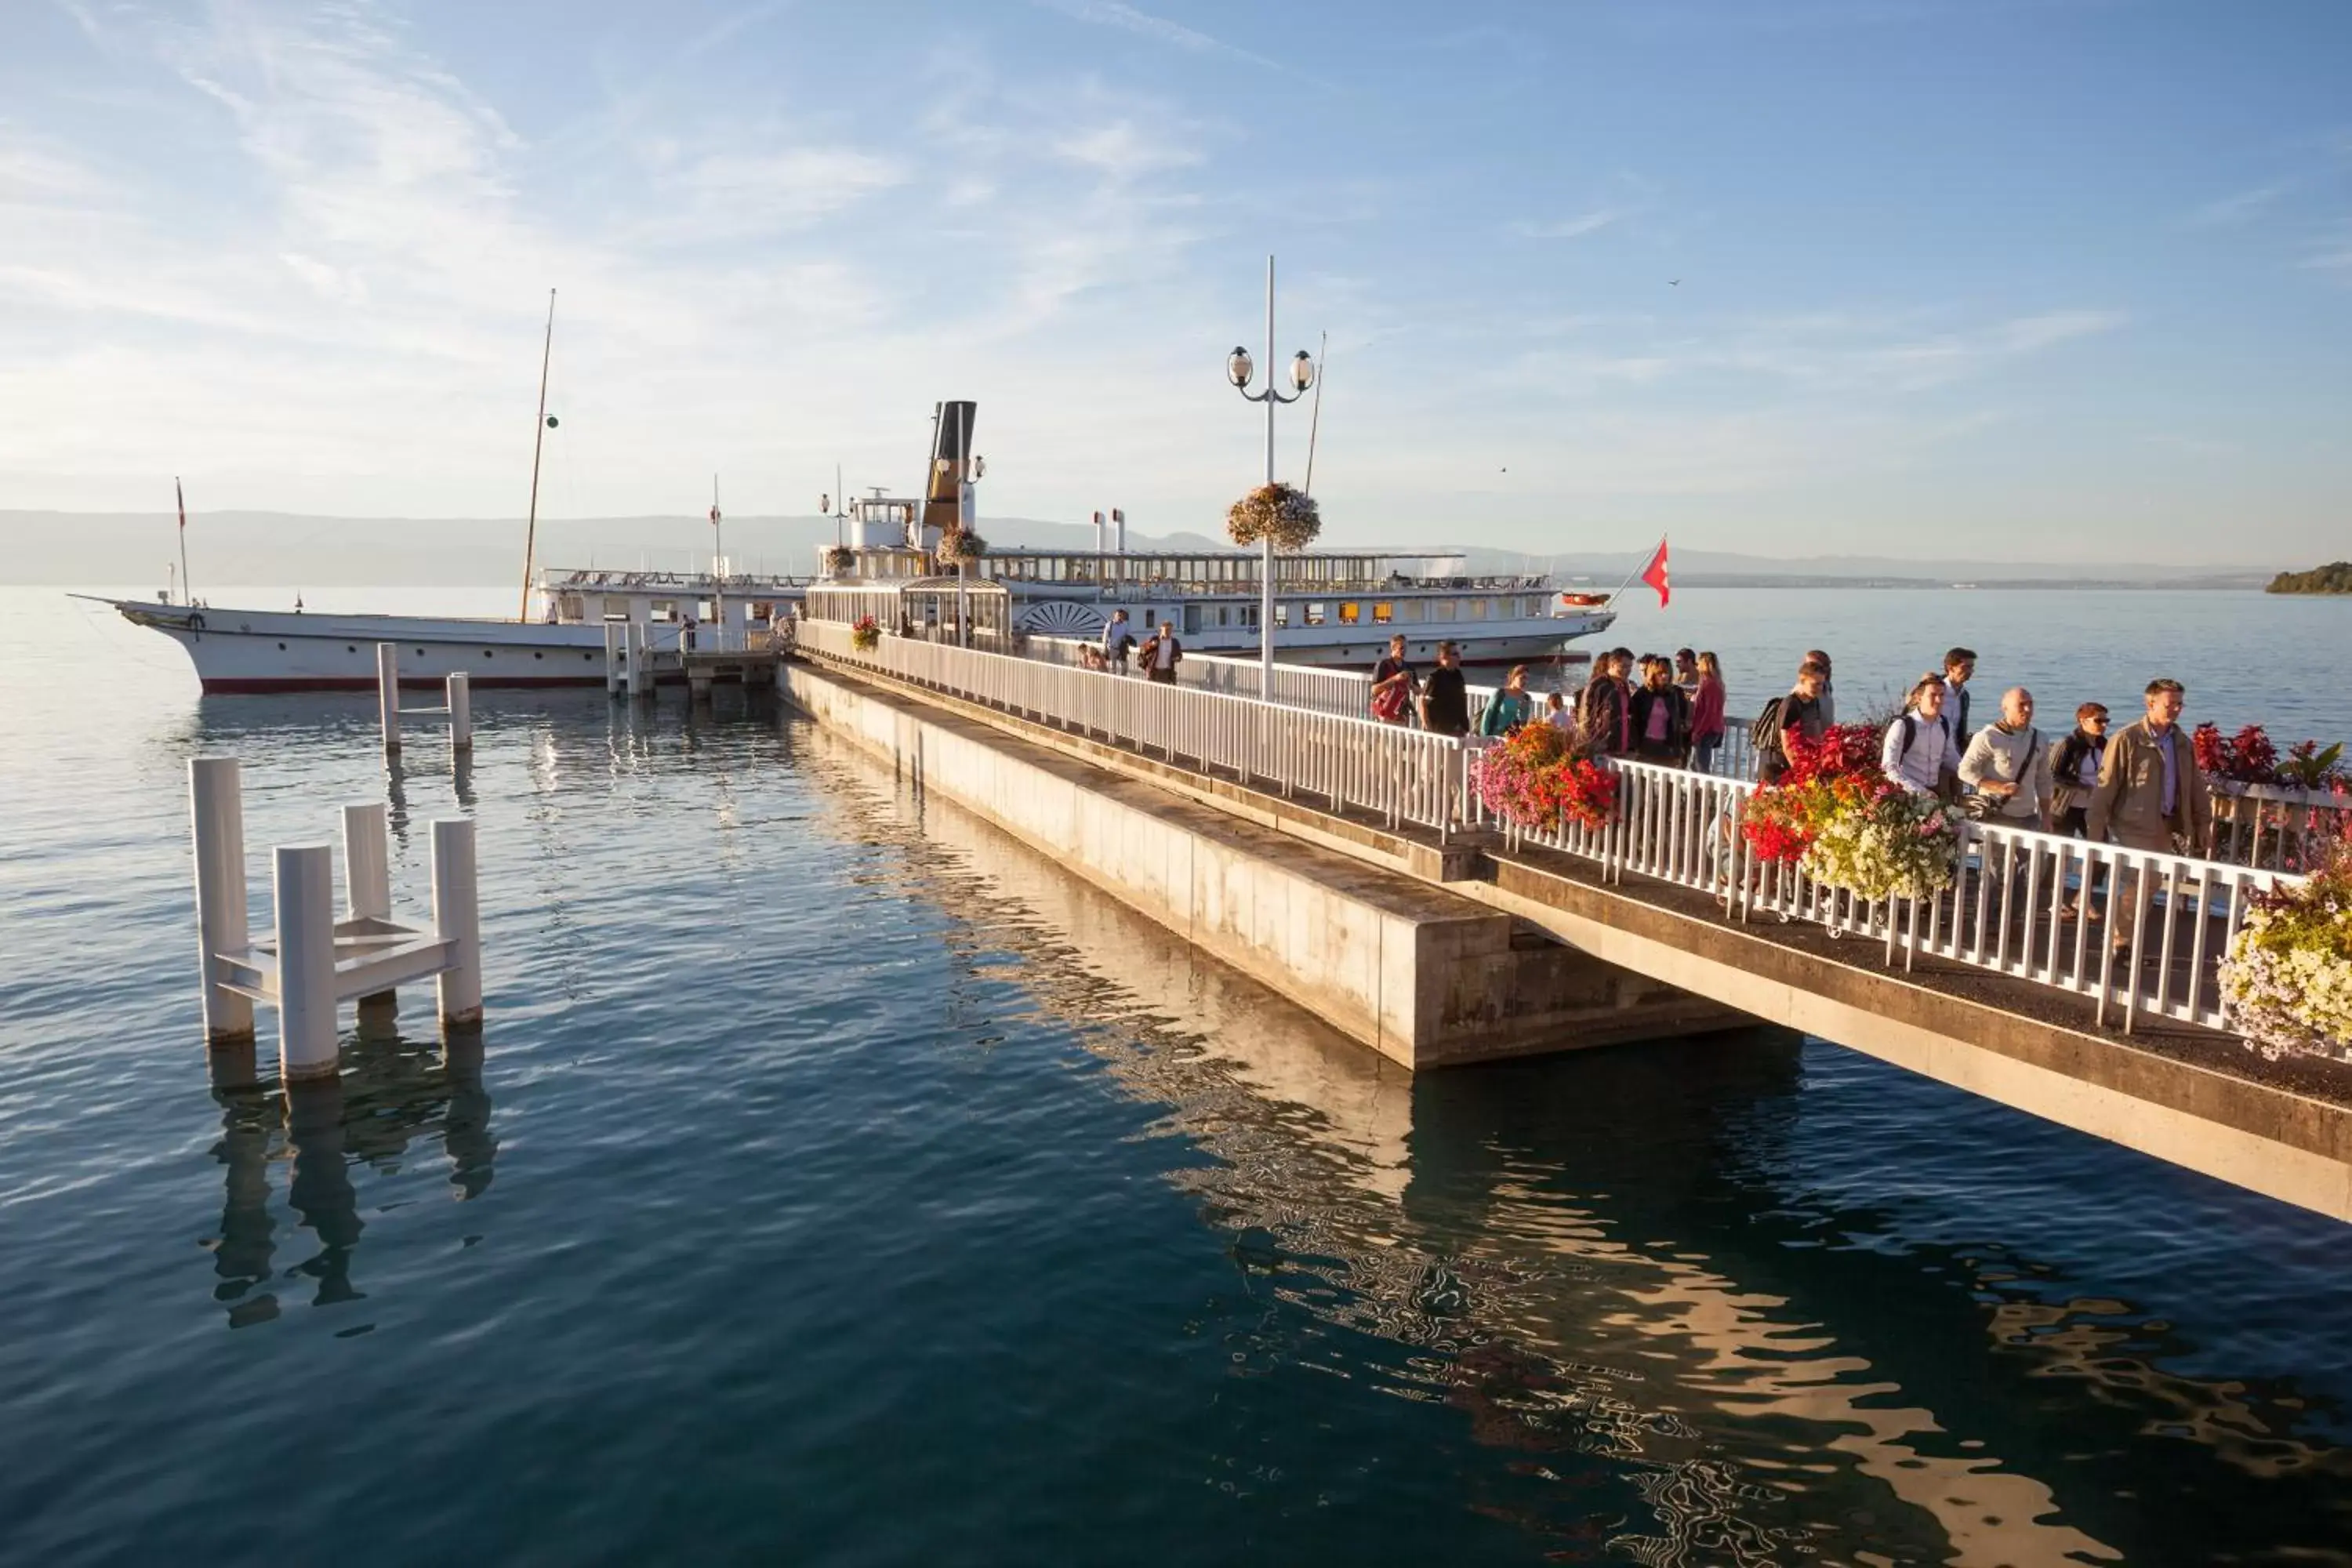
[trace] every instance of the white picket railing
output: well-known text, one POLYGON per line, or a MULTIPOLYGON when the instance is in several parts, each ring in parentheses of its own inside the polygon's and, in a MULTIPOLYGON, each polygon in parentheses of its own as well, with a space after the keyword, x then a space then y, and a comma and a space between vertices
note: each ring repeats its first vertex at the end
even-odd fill
POLYGON ((2095 998, 2100 1022, 2116 1014, 2126 1031, 2146 1016, 2226 1030, 2215 967, 2244 920, 2250 897, 2300 879, 2279 870, 2137 850, 1987 822, 1962 825, 1957 883, 1935 898, 1867 902, 1822 884, 1799 868, 1759 860, 1739 827, 1756 786, 1744 779, 1619 758, 1607 763, 1619 780, 1617 808, 1603 826, 1565 823, 1534 830, 1498 817, 1477 794, 1475 759, 1482 744, 1342 714, 931 642, 885 636, 869 650, 856 649, 847 626, 805 620, 797 627, 801 650, 1104 739, 1279 793, 1319 795, 1334 810, 1368 812, 1396 826, 1492 828, 1510 849, 1543 847, 1597 862, 1608 881, 1634 875, 1703 893, 1743 922, 1759 914, 1827 925, 1833 934, 1883 943, 1888 963, 1927 955, 2095 998))
MULTIPOLYGON (((1363 672, 1278 663, 1274 668, 1273 700, 1277 703, 1344 717, 1368 718, 1370 678, 1363 672)), ((1185 651, 1175 670, 1180 686, 1255 699, 1260 695, 1261 665, 1256 658, 1185 651)), ((1097 641, 1031 636, 1023 638, 1025 652, 1049 662, 1078 667, 1087 649, 1099 647, 1097 641)), ((1141 668, 1131 666, 1122 672, 1129 679, 1141 679, 1141 668)))
POLYGON ((1933 899, 1866 901, 1823 885, 1798 868, 1759 860, 1739 828, 1753 784, 1624 759, 1610 763, 1619 780, 1617 810, 1604 827, 1570 823, 1536 831, 1503 821, 1486 807, 1471 778, 1465 812, 1473 824, 1498 828, 1511 846, 1536 845, 1599 861, 1612 880, 1628 872, 1704 892, 1743 921, 1760 913, 1827 924, 1834 933, 1884 942, 1889 963, 1899 953, 1906 969, 1922 953, 2094 997, 2100 1023, 2117 1012, 2126 1031, 2144 1015, 2226 1030, 2215 967, 2242 923, 2251 896, 2301 880, 2278 870, 2123 847, 1990 822, 1967 822, 1959 831, 1959 874, 1953 887, 1933 899))
POLYGON ((2217 846, 2222 857, 2231 862, 2284 869, 2308 868, 2329 842, 2352 833, 2352 795, 2332 790, 2312 790, 2222 781, 2210 785, 2217 846))
POLYGON ((1335 811, 1364 810, 1396 826, 1450 827, 1461 790, 1464 749, 1449 737, 1171 683, 1164 684, 917 639, 883 636, 871 649, 856 649, 848 626, 804 620, 797 635, 803 650, 1080 731, 1291 795, 1300 791, 1322 796, 1335 811))

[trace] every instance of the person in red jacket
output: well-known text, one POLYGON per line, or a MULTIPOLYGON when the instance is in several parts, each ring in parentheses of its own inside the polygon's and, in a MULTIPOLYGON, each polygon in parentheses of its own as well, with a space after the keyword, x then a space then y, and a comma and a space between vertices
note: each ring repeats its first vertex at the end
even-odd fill
POLYGON ((1717 655, 1712 651, 1701 651, 1695 658, 1698 678, 1693 699, 1691 727, 1694 769, 1701 773, 1710 773, 1726 734, 1726 689, 1717 655))

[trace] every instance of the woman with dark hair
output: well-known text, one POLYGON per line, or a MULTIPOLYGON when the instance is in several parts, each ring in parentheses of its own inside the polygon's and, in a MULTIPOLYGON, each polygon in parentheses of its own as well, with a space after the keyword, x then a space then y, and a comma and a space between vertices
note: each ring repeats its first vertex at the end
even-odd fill
POLYGON ((1629 718, 1634 754, 1641 761, 1678 766, 1684 759, 1691 729, 1689 699, 1673 681, 1673 668, 1665 658, 1654 657, 1643 665, 1643 683, 1632 693, 1629 718))
POLYGON ((1479 721, 1478 731, 1483 737, 1498 738, 1507 735, 1529 721, 1532 716, 1532 703, 1526 690, 1528 667, 1517 664, 1510 668, 1504 685, 1488 701, 1479 721))

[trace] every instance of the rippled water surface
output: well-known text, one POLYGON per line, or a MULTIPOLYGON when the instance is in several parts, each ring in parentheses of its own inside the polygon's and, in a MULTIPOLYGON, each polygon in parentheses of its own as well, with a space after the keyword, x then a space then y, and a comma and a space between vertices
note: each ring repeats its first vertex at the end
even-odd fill
POLYGON ((423 731, 387 777, 365 697, 198 700, 177 649, 46 593, 6 592, 0 609, 0 1560, 10 1563, 2352 1563, 2352 1232, 1822 1045, 1767 1032, 1409 1079, 981 825, 759 701, 630 711, 598 694, 478 694, 478 757, 463 771, 423 731), (397 897, 422 907, 426 822, 462 810, 480 820, 489 1016, 478 1047, 445 1055, 422 990, 405 995, 399 1039, 346 1039, 341 1083, 288 1096, 270 1058, 208 1060, 197 1036, 184 762, 216 751, 245 759, 249 848, 332 837, 341 802, 390 797, 397 897))

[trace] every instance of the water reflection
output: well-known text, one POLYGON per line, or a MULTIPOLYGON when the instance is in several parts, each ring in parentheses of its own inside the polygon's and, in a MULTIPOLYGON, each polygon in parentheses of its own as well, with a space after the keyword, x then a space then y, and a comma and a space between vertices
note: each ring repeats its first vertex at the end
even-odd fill
POLYGON ((218 1234, 210 1239, 215 1299, 225 1305, 232 1330, 268 1321, 278 1316, 282 1293, 307 1293, 310 1305, 328 1306, 365 1299, 352 1270, 364 1231, 358 1173, 400 1176, 415 1144, 436 1137, 454 1199, 478 1198, 491 1187, 498 1148, 490 1098, 482 1081, 482 1042, 479 1031, 455 1031, 443 1047, 399 1038, 362 1039, 345 1047, 342 1071, 336 1079, 280 1084, 257 1078, 252 1046, 214 1052, 213 1093, 222 1115, 222 1134, 212 1153, 224 1169, 224 1200, 218 1234), (279 1215, 274 1205, 272 1165, 285 1166, 290 1239, 306 1229, 316 1249, 289 1265, 278 1262, 279 1215))
MULTIPOLYGON (((1362 1381, 1390 1394, 1454 1407, 1499 1465, 1465 1479, 1465 1507, 1517 1521, 1563 1556, 1664 1563, 1777 1563, 1806 1559, 1979 1564, 2213 1559, 2273 1542, 2311 1562, 2352 1563, 2352 1465, 2320 1423, 2332 1413, 2290 1381, 2182 1375, 2191 1345, 2147 1309, 2070 1289, 2058 1269, 1991 1243, 1913 1240, 1895 1213, 1796 1188, 1778 1174, 1798 1133, 1804 1047, 1775 1031, 1411 1078, 938 796, 895 789, 888 771, 821 731, 795 730, 799 762, 842 837, 894 847, 891 879, 955 918, 949 942, 974 978, 1012 980, 1139 1099, 1169 1108, 1161 1126, 1216 1157, 1174 1177, 1229 1234, 1241 1303, 1202 1303, 1196 1322, 1222 1324, 1236 1377, 1287 1363, 1362 1381), (1335 1329, 1402 1352, 1367 1354, 1335 1329)), ((965 988, 959 1005, 985 1031, 1007 1021, 982 989, 965 988)))

